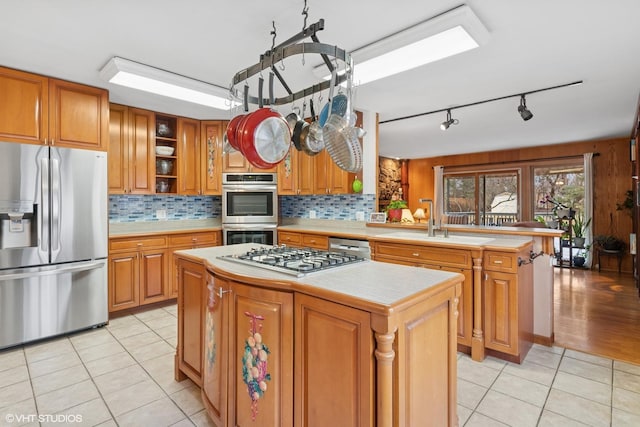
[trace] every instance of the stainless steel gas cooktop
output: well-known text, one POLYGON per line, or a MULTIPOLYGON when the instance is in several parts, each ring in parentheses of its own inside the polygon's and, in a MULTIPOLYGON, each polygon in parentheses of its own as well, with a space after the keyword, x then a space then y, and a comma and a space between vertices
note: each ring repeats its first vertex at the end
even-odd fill
POLYGON ((278 246, 255 248, 243 254, 228 255, 218 257, 221 259, 285 273, 299 277, 309 273, 320 271, 355 263, 366 260, 355 255, 334 251, 328 251, 309 248, 298 248, 283 246, 278 246))

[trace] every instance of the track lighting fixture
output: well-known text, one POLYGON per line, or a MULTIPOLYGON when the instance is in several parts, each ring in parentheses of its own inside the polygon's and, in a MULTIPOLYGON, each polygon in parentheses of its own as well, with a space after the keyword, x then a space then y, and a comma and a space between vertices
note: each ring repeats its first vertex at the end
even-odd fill
POLYGON ((458 124, 458 120, 454 119, 451 119, 451 110, 469 107, 502 100, 512 98, 520 97, 520 106, 518 107, 518 111, 524 121, 530 120, 533 116, 532 112, 527 108, 525 96, 529 94, 575 86, 582 84, 582 80, 569 83, 533 90, 527 92, 497 97, 461 105, 457 105, 453 108, 446 108, 434 110, 422 113, 414 114, 407 116, 389 119, 380 121, 379 124, 383 124, 403 120, 411 119, 427 115, 439 113, 446 111, 447 113, 447 120, 440 125, 442 130, 446 130, 453 124, 458 124))
POLYGON ((451 115, 451 111, 449 108, 447 111, 446 121, 441 123, 440 127, 443 131, 447 130, 450 126, 451 124, 456 125, 460 122, 456 119, 452 119, 451 115))
POLYGON ((521 97, 520 102, 520 106, 518 107, 518 111, 520 114, 523 120, 526 121, 530 120, 533 116, 533 115, 529 109, 528 108, 527 109, 525 96, 524 93, 521 97))

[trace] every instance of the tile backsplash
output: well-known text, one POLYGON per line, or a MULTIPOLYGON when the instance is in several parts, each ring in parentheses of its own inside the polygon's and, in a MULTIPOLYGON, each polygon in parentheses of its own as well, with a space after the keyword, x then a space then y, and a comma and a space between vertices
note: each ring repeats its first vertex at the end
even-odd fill
POLYGON ((280 196, 280 216, 290 218, 310 218, 310 211, 315 211, 316 218, 321 219, 346 220, 356 220, 356 213, 361 211, 364 215, 364 219, 368 219, 370 213, 375 211, 375 195, 371 194, 345 194, 341 195, 320 195, 298 196, 280 196))
POLYGON ((109 222, 157 221, 156 210, 166 210, 166 220, 200 219, 213 218, 221 216, 221 196, 172 196, 150 195, 109 195, 109 222))
MULTIPOLYGON (((153 195, 109 195, 109 222, 116 222, 157 221, 156 213, 159 209, 166 211, 166 220, 172 220, 217 218, 221 216, 221 196, 175 196, 153 195)), ((315 211, 317 219, 356 220, 356 212, 362 212, 366 220, 370 213, 375 211, 375 195, 369 194, 346 194, 342 195, 279 196, 280 216, 288 218, 310 218, 310 211, 315 211)))

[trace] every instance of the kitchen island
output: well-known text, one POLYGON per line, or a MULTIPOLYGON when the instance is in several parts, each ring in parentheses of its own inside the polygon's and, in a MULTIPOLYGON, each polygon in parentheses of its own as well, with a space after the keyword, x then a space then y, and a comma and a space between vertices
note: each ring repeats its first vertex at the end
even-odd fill
POLYGON ((218 257, 245 252, 257 245, 246 244, 179 251, 175 253, 179 286, 178 303, 178 344, 176 356, 176 379, 189 377, 202 388, 202 397, 211 419, 219 426, 253 425, 264 426, 284 425, 309 426, 343 425, 364 426, 457 425, 456 404, 456 353, 457 305, 464 276, 457 273, 369 261, 365 261, 299 277, 227 261, 218 257))

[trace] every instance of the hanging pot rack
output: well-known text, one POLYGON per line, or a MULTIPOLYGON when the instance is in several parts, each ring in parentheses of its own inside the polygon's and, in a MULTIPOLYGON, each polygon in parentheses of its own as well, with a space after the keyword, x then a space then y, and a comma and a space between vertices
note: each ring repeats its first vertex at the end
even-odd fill
MULTIPOLYGON (((295 92, 289 87, 277 66, 284 59, 294 55, 319 54, 331 73, 339 60, 346 64, 351 64, 351 57, 345 50, 334 45, 325 44, 320 42, 316 33, 324 29, 324 19, 320 19, 317 23, 312 24, 290 38, 260 55, 259 62, 235 74, 232 80, 230 91, 232 97, 239 98, 238 92, 234 87, 245 81, 244 98, 245 108, 248 103, 260 105, 284 105, 305 98, 329 88, 332 83, 329 79, 295 92), (269 83, 269 98, 263 98, 261 92, 256 96, 249 95, 246 82, 249 78, 268 69, 270 70, 269 83), (287 93, 287 95, 277 98, 273 96, 274 75, 278 79, 287 93), (299 43, 306 38, 311 38, 311 43, 299 43)), ((346 81, 351 72, 342 74, 336 74, 336 85, 346 81)), ((271 33, 275 43, 275 22, 274 29, 271 33)))

